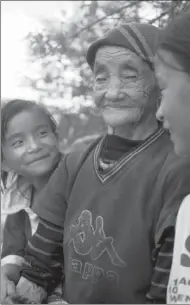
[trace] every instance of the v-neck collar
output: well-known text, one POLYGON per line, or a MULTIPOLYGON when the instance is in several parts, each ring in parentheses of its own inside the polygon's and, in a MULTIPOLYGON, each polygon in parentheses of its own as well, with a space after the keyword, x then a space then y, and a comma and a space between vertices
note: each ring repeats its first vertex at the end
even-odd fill
POLYGON ((120 159, 109 171, 105 173, 101 173, 99 169, 99 159, 101 150, 106 136, 105 136, 101 139, 94 152, 94 168, 97 176, 102 183, 104 183, 114 175, 127 163, 136 156, 143 151, 159 138, 164 132, 164 130, 161 126, 159 129, 150 136, 138 146, 133 150, 129 153, 123 155, 120 159))

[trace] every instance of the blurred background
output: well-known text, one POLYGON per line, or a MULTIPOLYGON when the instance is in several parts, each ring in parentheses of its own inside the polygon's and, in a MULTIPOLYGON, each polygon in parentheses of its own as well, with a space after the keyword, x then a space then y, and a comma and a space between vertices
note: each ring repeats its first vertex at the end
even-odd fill
POLYGON ((93 103, 92 90, 92 74, 85 60, 85 56, 88 46, 97 38, 111 28, 121 23, 132 20, 147 22, 163 28, 170 20, 179 14, 190 9, 190 1, 63 1, 1 1, 1 98, 2 102, 17 98, 33 99, 48 106, 58 123, 62 150, 67 151, 78 145, 84 145, 105 131, 105 127, 93 103))

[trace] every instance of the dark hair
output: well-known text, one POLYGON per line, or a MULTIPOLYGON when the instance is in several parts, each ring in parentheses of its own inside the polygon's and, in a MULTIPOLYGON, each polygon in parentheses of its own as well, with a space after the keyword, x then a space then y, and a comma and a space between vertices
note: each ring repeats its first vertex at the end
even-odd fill
MULTIPOLYGON (((188 74, 190 74, 190 11, 189 11, 185 13, 184 13, 172 20, 166 28, 162 30, 159 40, 157 55, 164 63, 170 65, 162 57, 158 51, 162 49, 171 52, 175 58, 182 68, 182 70, 188 74)), ((177 68, 173 67, 171 67, 175 69, 177 68)))
POLYGON ((189 74, 190 74, 190 59, 189 59, 183 54, 176 52, 173 51, 169 48, 165 46, 162 46, 161 48, 160 46, 157 52, 157 56, 161 62, 165 64, 167 66, 175 70, 181 71, 186 73, 189 74), (167 61, 161 53, 160 50, 164 50, 170 52, 173 56, 176 61, 180 66, 180 68, 178 68, 174 65, 173 65, 167 61))
MULTIPOLYGON (((9 121, 16 115, 23 111, 37 109, 47 116, 48 119, 53 132, 56 133, 57 126, 56 122, 51 114, 46 108, 46 107, 41 104, 38 104, 34 101, 25 100, 19 99, 15 99, 3 104, 1 108, 1 142, 2 144, 5 140, 5 138, 9 121)), ((3 170, 1 170, 1 177, 2 183, 4 188, 6 188, 6 184, 8 173, 3 170)), ((2 145, 1 143, 1 162, 3 160, 2 145)))

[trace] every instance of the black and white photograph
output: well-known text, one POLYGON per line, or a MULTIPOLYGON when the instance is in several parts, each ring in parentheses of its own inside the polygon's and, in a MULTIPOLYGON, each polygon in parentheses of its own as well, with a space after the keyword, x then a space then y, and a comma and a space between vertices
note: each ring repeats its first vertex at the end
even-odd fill
POLYGON ((9 1, 1 0, 1 283, 1 304, 186 304, 190 304, 190 1, 9 1))

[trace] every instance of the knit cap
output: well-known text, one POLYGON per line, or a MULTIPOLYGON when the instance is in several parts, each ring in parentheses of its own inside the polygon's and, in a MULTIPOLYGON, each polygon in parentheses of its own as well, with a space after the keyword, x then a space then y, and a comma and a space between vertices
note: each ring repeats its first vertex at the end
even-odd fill
POLYGON ((154 26, 149 24, 135 23, 126 23, 128 24, 123 24, 116 27, 109 31, 104 37, 100 39, 95 41, 89 48, 87 52, 87 56, 86 58, 89 65, 92 69, 94 63, 97 50, 102 46, 117 46, 124 47, 134 52, 144 60, 147 61, 153 68, 153 60, 155 55, 158 42, 159 38, 160 29, 154 26))

